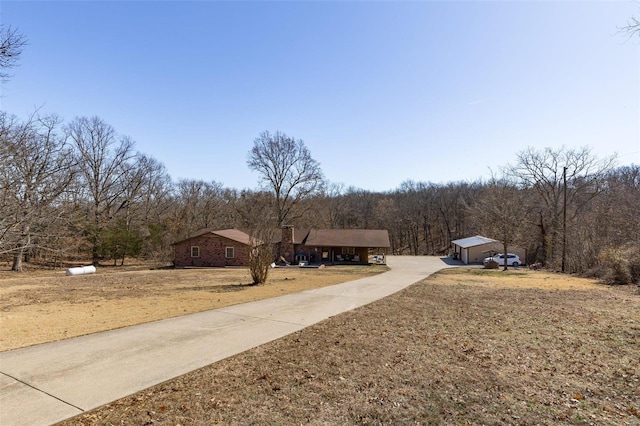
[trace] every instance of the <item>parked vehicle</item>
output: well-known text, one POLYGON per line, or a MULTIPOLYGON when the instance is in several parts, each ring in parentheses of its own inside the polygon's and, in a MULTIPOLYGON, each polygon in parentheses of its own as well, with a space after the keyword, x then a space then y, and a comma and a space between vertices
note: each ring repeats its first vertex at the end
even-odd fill
MULTIPOLYGON (((512 266, 517 267, 522 263, 518 255, 511 253, 507 253, 507 266, 512 266)), ((499 266, 504 266, 504 254, 497 254, 493 256, 485 258, 482 262, 486 264, 488 262, 493 261, 497 262, 499 266)))

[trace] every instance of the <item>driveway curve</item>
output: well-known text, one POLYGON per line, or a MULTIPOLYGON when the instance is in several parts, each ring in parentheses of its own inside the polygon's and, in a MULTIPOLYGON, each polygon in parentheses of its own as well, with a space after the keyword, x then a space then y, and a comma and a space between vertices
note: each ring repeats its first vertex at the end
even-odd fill
POLYGON ((17 425, 49 425, 97 407, 289 334, 335 315, 357 308, 394 293, 450 265, 441 257, 388 256, 387 261, 391 271, 379 275, 336 285, 169 319, 6 352, 0 353, 0 424, 4 426, 17 425))

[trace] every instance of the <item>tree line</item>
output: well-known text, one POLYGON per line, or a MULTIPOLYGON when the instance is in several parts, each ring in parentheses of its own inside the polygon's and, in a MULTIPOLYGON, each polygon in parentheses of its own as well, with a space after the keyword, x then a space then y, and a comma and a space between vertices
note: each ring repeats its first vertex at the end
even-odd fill
MULTIPOLYGON (((149 155, 135 151, 135 143, 98 117, 79 117, 66 124, 56 115, 41 116, 37 111, 24 120, 0 111, 0 260, 10 260, 12 270, 21 271, 25 261, 55 266, 88 259, 95 264, 106 261, 122 265, 127 257, 139 257, 167 263, 172 259, 171 243, 185 238, 200 228, 245 228, 256 241, 273 240, 273 230, 286 224, 300 227, 389 229, 393 254, 448 255, 454 239, 480 234, 499 240, 505 252, 515 245, 527 249, 527 263, 568 272, 588 273, 618 282, 638 281, 640 274, 640 165, 616 167, 615 157, 598 159, 587 148, 527 149, 488 180, 440 184, 407 180, 394 190, 379 193, 327 181, 304 143, 281 132, 261 132, 247 156, 247 167, 260 173, 258 190, 240 190, 224 187, 220 182, 195 179, 172 180, 163 164, 149 155)), ((8 81, 27 42, 26 36, 14 28, 0 25, 0 84, 8 81)), ((630 37, 640 34, 638 20, 633 16, 620 31, 630 37)))
POLYGON ((261 174, 257 190, 226 188, 220 182, 195 179, 172 180, 164 165, 152 157, 135 150, 135 142, 98 117, 79 117, 65 124, 58 116, 34 113, 23 120, 0 111, 0 253, 16 272, 23 269, 23 262, 36 262, 53 266, 85 260, 123 265, 129 256, 164 262, 172 261, 172 244, 203 228, 276 228, 286 224, 298 227, 384 229, 389 230, 392 254, 427 255, 449 255, 452 240, 480 234, 493 238, 508 247, 518 246, 527 249, 527 263, 569 272, 608 274, 618 281, 638 279, 640 265, 640 165, 617 167, 615 157, 598 158, 587 148, 527 149, 488 180, 440 184, 408 180, 392 191, 376 192, 327 181, 304 142, 280 132, 259 134, 247 156, 247 166, 261 174))

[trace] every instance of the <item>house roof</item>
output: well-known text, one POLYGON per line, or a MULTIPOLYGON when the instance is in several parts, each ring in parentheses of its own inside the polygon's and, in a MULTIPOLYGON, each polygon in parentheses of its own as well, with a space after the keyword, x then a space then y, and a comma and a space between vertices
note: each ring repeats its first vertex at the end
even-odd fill
POLYGON ((200 230, 199 230, 185 239, 178 241, 172 244, 177 244, 197 237, 209 234, 214 234, 245 245, 250 245, 250 237, 247 233, 240 230, 236 229, 214 230, 210 228, 205 228, 200 230))
POLYGON ((462 248, 468 248, 486 244, 489 243, 494 243, 496 240, 478 235, 477 236, 469 237, 452 241, 452 244, 458 245, 462 248))
POLYGON ((387 230, 346 229, 319 229, 310 231, 304 243, 305 245, 310 246, 364 247, 379 248, 386 248, 390 247, 389 235, 387 230))
MULTIPOLYGON (((297 245, 305 243, 304 242, 304 241, 307 237, 310 231, 309 229, 301 229, 295 228, 294 231, 294 239, 293 243, 297 245)), ((281 232, 276 232, 274 240, 274 243, 280 243, 282 240, 282 230, 278 230, 281 232)))
POLYGON ((224 230, 212 231, 213 234, 247 245, 250 245, 250 241, 251 237, 246 233, 240 230, 236 229, 228 229, 224 230))
MULTIPOLYGON (((294 229, 294 244, 298 245, 303 244, 310 246, 361 247, 382 248, 386 248, 390 247, 389 235, 387 230, 347 229, 316 229, 310 230, 294 229)), ((214 230, 210 228, 205 228, 196 232, 187 238, 173 244, 177 244, 203 235, 212 234, 220 236, 246 245, 250 245, 250 236, 247 232, 236 229, 214 230)), ((281 243, 281 232, 277 232, 274 243, 281 243)))

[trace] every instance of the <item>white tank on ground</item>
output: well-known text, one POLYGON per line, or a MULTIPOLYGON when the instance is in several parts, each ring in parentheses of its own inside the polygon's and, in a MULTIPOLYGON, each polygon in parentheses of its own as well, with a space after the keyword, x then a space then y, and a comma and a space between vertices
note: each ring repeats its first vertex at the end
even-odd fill
POLYGON ((67 269, 66 274, 67 276, 80 275, 87 274, 91 274, 96 272, 96 270, 95 266, 91 265, 89 266, 85 266, 75 267, 67 269))

